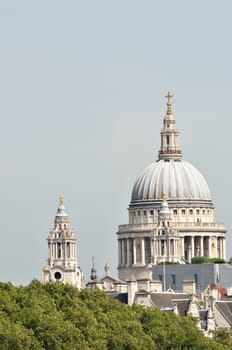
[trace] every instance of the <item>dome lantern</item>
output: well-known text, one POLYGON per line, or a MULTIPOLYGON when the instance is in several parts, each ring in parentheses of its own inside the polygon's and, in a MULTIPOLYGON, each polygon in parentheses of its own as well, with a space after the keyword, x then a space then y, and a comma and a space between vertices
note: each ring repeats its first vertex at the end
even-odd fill
POLYGON ((171 99, 173 96, 169 91, 168 93, 165 97, 167 98, 167 112, 165 117, 163 121, 163 127, 161 131, 161 147, 159 152, 158 157, 159 160, 163 159, 167 161, 172 159, 176 160, 180 160, 182 157, 181 151, 179 145, 179 132, 177 128, 176 127, 176 122, 174 117, 172 113, 172 106, 171 99))

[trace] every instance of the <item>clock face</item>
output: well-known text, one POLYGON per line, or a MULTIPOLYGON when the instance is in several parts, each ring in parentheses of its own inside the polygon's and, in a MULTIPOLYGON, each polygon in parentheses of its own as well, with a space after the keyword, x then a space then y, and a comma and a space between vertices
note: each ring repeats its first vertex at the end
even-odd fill
POLYGON ((60 279, 61 281, 62 275, 62 274, 58 271, 54 273, 54 276, 55 280, 59 281, 60 279))

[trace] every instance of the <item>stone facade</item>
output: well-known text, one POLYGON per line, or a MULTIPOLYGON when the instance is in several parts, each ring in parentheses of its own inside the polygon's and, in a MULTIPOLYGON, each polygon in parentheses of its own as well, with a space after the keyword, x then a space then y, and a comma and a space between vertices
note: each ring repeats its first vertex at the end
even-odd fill
POLYGON ((171 97, 168 93, 167 113, 164 119, 161 134, 161 145, 157 161, 148 166, 143 173, 137 180, 133 188, 131 200, 129 207, 129 224, 120 225, 117 232, 118 242, 118 264, 119 278, 123 280, 130 279, 152 278, 151 266, 164 262, 173 262, 182 264, 190 263, 192 258, 198 256, 203 256, 211 258, 226 258, 226 251, 225 238, 226 230, 224 224, 214 223, 214 208, 207 183, 199 171, 189 163, 182 160, 182 153, 179 146, 179 132, 176 126, 176 122, 171 109, 171 97))

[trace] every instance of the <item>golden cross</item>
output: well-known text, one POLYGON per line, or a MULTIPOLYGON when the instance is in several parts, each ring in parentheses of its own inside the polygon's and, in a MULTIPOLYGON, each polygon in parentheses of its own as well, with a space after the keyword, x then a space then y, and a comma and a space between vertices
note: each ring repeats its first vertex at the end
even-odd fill
POLYGON ((59 197, 59 205, 62 206, 64 205, 64 197, 65 196, 61 195, 59 197))
POLYGON ((169 91, 168 93, 165 97, 168 99, 167 104, 168 109, 167 110, 167 114, 171 114, 172 113, 171 106, 172 106, 171 99, 173 96, 169 91))

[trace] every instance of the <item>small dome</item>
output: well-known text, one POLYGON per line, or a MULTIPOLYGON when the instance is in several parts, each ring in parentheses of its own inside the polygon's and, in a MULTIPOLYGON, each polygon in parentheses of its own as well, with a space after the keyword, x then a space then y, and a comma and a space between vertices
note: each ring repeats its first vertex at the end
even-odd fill
POLYGON ((186 200, 191 201, 211 201, 210 192, 207 184, 204 178, 196 168, 186 161, 178 161, 171 159, 168 161, 161 159, 160 160, 152 163, 148 166, 140 177, 135 182, 132 193, 131 204, 135 204, 139 201, 152 201, 161 200, 164 191, 167 195, 168 201, 186 200))
POLYGON ((166 201, 162 201, 161 206, 159 213, 160 214, 168 214, 170 213, 168 205, 168 202, 166 201))

